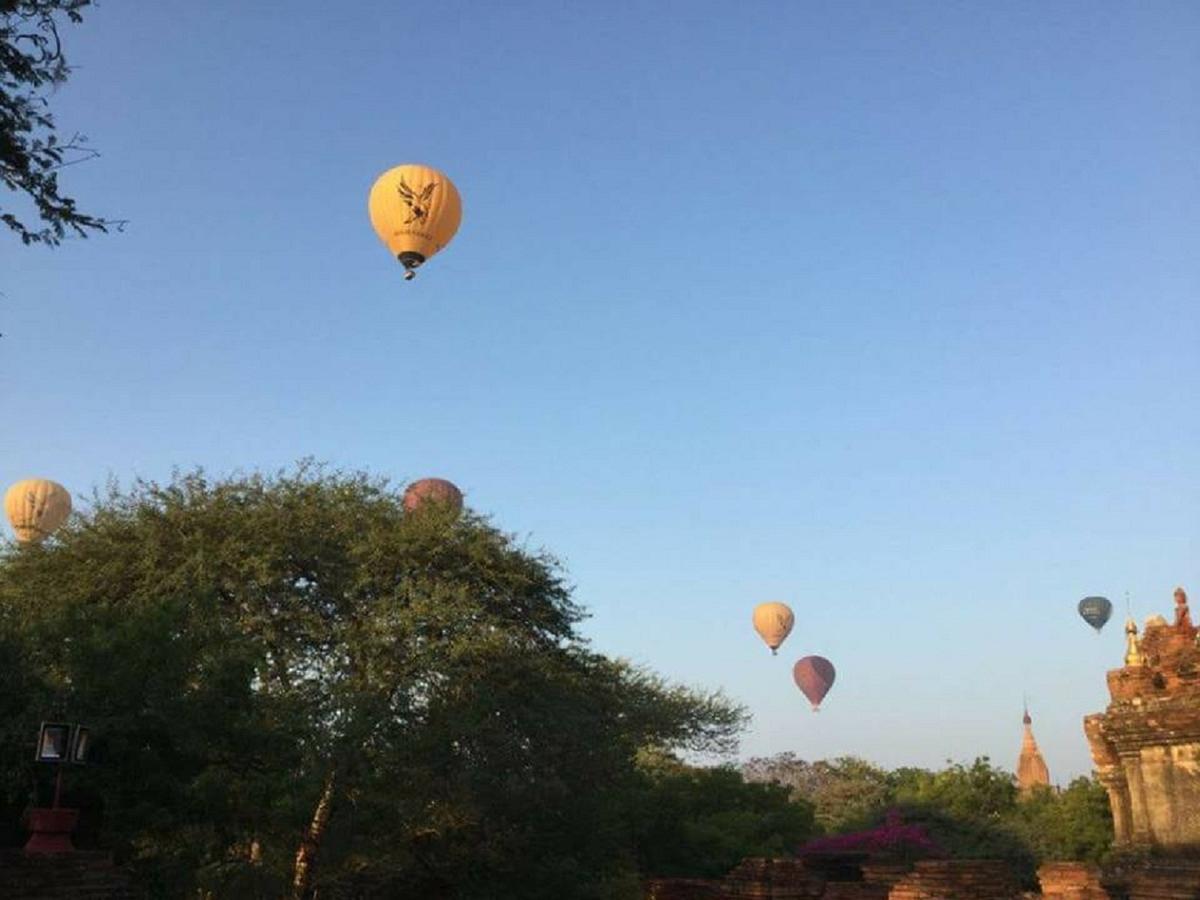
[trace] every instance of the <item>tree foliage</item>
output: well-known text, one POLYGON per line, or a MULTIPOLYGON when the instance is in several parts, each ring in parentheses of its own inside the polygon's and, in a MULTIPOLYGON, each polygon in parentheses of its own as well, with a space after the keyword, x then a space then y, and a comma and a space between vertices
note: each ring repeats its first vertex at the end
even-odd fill
POLYGON ((9 547, 0 558, 0 710, 0 781, 8 815, 34 800, 32 741, 43 717, 85 722, 93 728, 98 765, 73 773, 68 790, 96 841, 136 867, 143 884, 164 897, 203 888, 222 896, 281 896, 308 860, 298 894, 523 898, 618 897, 636 888, 634 821, 645 786, 635 761, 644 747, 729 751, 744 714, 721 697, 667 684, 653 674, 591 652, 575 630, 581 616, 553 558, 520 547, 484 520, 437 509, 406 515, 397 492, 380 480, 303 465, 293 472, 212 480, 199 471, 107 492, 43 546, 9 547), (331 814, 326 826, 314 813, 328 787, 331 814))
POLYGON ((786 753, 770 758, 751 760, 743 770, 749 780, 775 782, 790 788, 793 797, 813 803, 818 820, 829 834, 866 833, 887 827, 889 820, 918 828, 951 857, 1006 859, 1029 884, 1037 863, 1054 860, 1100 861, 1109 851, 1114 835, 1106 793, 1095 779, 1076 779, 1062 792, 1044 788, 1027 797, 1019 797, 1013 775, 981 756, 970 764, 950 763, 939 771, 905 767, 888 772, 865 761, 853 758, 808 762, 786 753))
POLYGON ((778 783, 790 788, 793 798, 813 804, 817 822, 826 833, 837 833, 861 828, 881 809, 890 804, 892 796, 887 772, 864 760, 849 756, 811 762, 800 759, 792 753, 784 753, 772 757, 751 759, 742 769, 748 780, 778 783))
POLYGON ((1017 806, 1014 822, 1017 832, 1022 835, 1039 860, 1077 860, 1100 861, 1108 854, 1113 840, 1111 813, 1107 792, 1097 779, 1080 777, 1075 779, 1059 793, 1041 787, 1017 806))
POLYGON ((970 766, 959 763, 949 763, 944 769, 936 771, 908 768, 896 770, 889 779, 893 801, 903 805, 934 808, 953 816, 986 820, 996 820, 1014 810, 1017 799, 1017 790, 1012 774, 993 766, 987 757, 979 757, 970 766))
POLYGON ((721 877, 746 857, 777 857, 790 855, 798 844, 808 839, 816 830, 812 805, 802 800, 792 801, 789 789, 778 784, 749 782, 733 767, 704 768, 685 765, 674 758, 651 755, 644 760, 641 811, 638 817, 638 869, 646 875, 657 877, 721 877))
POLYGON ((0 205, 0 220, 26 244, 39 243, 57 246, 69 232, 84 238, 91 231, 104 231, 121 224, 79 211, 74 200, 61 193, 57 174, 64 167, 96 155, 78 133, 64 140, 57 133, 55 120, 49 109, 49 94, 68 79, 71 71, 63 53, 59 32, 60 22, 81 23, 83 9, 91 5, 91 0, 0 0, 0 181, 10 191, 22 197, 31 207, 31 212, 24 216, 0 205))

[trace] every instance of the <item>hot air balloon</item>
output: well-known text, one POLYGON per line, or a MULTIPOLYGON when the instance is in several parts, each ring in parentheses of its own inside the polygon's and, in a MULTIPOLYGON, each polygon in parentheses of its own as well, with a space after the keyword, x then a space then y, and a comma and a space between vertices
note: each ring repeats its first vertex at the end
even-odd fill
POLYGON ((788 606, 780 602, 769 602, 755 606, 752 619, 754 628, 766 643, 774 656, 790 633, 794 624, 794 615, 788 606))
POLYGON ((795 663, 793 670, 793 677, 796 684, 812 704, 813 711, 819 711, 820 704, 832 686, 836 676, 833 664, 828 660, 819 656, 806 656, 795 663))
POLYGON ((1079 615, 1099 633, 1111 616, 1112 610, 1112 603, 1104 596, 1089 596, 1082 599, 1078 605, 1079 615))
POLYGON ((71 512, 71 495, 62 485, 48 479, 26 479, 13 484, 5 494, 5 509, 18 541, 22 543, 39 543, 65 522, 71 512))
POLYGON ((382 241, 404 266, 406 280, 414 279, 417 268, 446 246, 458 230, 461 219, 461 199, 455 186, 443 173, 423 165, 405 164, 393 168, 380 175, 373 185, 369 194, 368 209, 371 223, 382 241))
POLYGON ((425 478, 412 483, 406 490, 403 496, 403 508, 408 512, 414 512, 427 504, 449 509, 456 515, 461 512, 463 505, 463 496, 458 487, 448 480, 437 478, 425 478))

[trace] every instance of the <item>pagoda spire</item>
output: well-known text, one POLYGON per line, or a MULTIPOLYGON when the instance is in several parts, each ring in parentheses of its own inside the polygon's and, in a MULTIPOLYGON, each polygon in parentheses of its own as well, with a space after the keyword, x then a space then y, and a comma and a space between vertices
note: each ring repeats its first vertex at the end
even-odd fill
POLYGON ((1124 666, 1129 667, 1143 666, 1145 662, 1141 650, 1137 626, 1131 615, 1127 620, 1125 627, 1125 631, 1127 638, 1126 652, 1124 658, 1124 666))
POLYGON ((1023 717, 1023 731, 1022 744, 1017 767, 1018 788, 1022 795, 1027 795, 1038 786, 1048 787, 1050 783, 1048 768, 1041 754, 1032 731, 1032 721, 1026 704, 1023 717))

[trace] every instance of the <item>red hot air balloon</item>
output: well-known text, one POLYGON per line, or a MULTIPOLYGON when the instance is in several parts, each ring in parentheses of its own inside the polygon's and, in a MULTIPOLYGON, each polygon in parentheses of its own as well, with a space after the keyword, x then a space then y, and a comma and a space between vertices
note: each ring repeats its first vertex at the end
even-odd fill
POLYGON ((463 496, 458 487, 448 480, 437 478, 425 478, 412 483, 405 491, 402 502, 406 512, 414 512, 424 505, 429 504, 450 509, 457 515, 463 508, 463 496))
POLYGON ((819 705, 834 683, 836 675, 834 665, 828 660, 819 656, 807 656, 796 662, 793 669, 793 676, 796 684, 812 704, 813 711, 819 711, 819 705))

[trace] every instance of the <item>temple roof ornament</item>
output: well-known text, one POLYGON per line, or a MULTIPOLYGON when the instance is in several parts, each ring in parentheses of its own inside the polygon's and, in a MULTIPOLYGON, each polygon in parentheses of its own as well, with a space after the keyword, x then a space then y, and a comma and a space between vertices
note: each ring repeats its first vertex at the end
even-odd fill
POLYGON ((1126 652, 1124 658, 1124 666, 1129 667, 1144 666, 1144 658, 1141 652, 1137 626, 1131 616, 1126 622, 1124 630, 1126 635, 1126 652))

